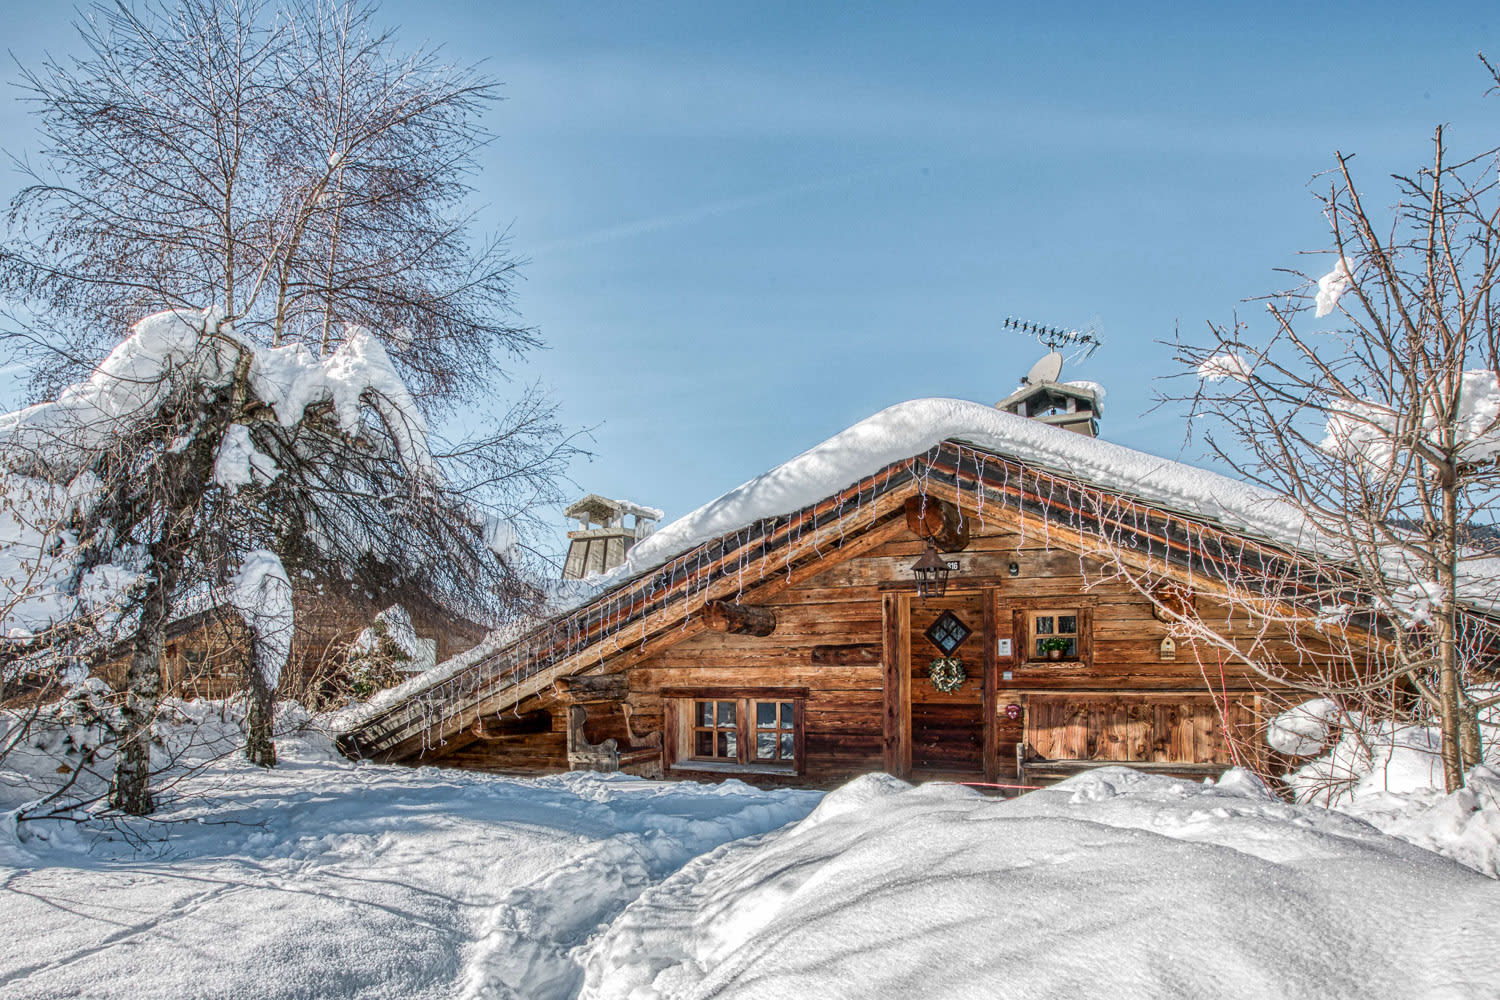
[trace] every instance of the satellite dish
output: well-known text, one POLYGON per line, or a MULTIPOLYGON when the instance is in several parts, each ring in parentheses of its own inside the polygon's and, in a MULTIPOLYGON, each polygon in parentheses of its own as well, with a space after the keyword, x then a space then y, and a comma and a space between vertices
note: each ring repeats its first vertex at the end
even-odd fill
POLYGON ((1034 364, 1023 381, 1027 384, 1036 384, 1043 381, 1055 382, 1060 374, 1063 366, 1063 356, 1055 350, 1047 354, 1034 364))

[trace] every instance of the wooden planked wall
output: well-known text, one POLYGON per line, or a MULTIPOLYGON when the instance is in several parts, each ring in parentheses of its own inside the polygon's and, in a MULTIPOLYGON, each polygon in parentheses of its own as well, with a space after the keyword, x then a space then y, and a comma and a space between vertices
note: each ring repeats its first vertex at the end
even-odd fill
MULTIPOLYGON (((1033 607, 1088 605, 1093 622, 1089 665, 1034 663, 1013 656, 997 662, 1011 677, 997 682, 998 774, 1013 775, 1016 743, 1024 738, 1022 721, 1007 719, 1004 707, 1037 694, 1068 692, 1101 694, 1158 691, 1166 699, 1207 692, 1206 681, 1235 694, 1251 691, 1252 678, 1212 659, 1200 665, 1191 648, 1179 647, 1175 662, 1159 659, 1165 626, 1153 617, 1149 603, 1118 581, 1099 581, 1087 591, 1079 556, 1032 535, 1024 538, 994 521, 974 531, 969 548, 951 557, 960 562, 948 604, 912 602, 913 766, 930 769, 978 767, 983 608, 976 580, 995 591, 999 638, 1011 637, 1019 653, 1019 637, 1010 636, 1015 611, 1033 607), (951 696, 933 691, 925 672, 936 651, 922 634, 942 607, 952 605, 975 631, 960 652, 973 680, 951 696), (1011 562, 1018 564, 1018 576, 1007 573, 1011 562)), ((882 639, 881 595, 911 582, 909 567, 921 552, 922 542, 904 532, 894 540, 837 564, 763 601, 777 611, 777 630, 767 638, 686 629, 683 640, 629 667, 629 698, 638 732, 663 727, 663 688, 806 687, 806 784, 833 784, 853 775, 883 769, 883 674, 878 655, 882 639), (865 647, 867 663, 815 663, 814 650, 827 646, 865 647)), ((488 743, 461 738, 427 752, 425 763, 533 773, 566 769, 565 713, 545 691, 541 698, 521 705, 523 713, 539 706, 554 709, 554 732, 525 739, 488 743)))

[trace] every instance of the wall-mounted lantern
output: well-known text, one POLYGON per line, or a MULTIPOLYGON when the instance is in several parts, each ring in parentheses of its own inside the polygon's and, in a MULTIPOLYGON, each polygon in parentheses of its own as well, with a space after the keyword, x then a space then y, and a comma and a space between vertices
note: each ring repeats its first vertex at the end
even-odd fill
POLYGON ((949 575, 958 570, 960 563, 943 559, 939 554, 931 538, 927 538, 924 552, 910 568, 917 584, 917 593, 920 598, 942 597, 946 592, 949 575))
POLYGON ((1010 577, 1018 577, 1020 574, 1020 568, 1019 563, 1015 561, 1011 561, 1008 565, 1008 572, 1010 577))

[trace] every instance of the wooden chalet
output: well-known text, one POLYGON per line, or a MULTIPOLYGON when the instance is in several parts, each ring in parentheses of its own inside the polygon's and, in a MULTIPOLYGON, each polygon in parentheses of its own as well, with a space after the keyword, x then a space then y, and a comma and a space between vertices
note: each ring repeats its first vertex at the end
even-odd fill
POLYGON ((759 783, 832 784, 877 769, 902 777, 1029 785, 1109 762, 1186 777, 1217 773, 1232 764, 1263 765, 1258 679, 1210 651, 1176 647, 1155 603, 1117 571, 1121 564, 1150 569, 1174 599, 1213 613, 1228 563, 1269 565, 1295 556, 1225 496, 1246 488, 1225 478, 971 403, 922 399, 887 411, 762 477, 654 535, 591 598, 505 642, 495 641, 387 694, 350 717, 340 738, 346 752, 378 759, 531 774, 590 768, 694 779, 732 776, 759 783), (758 507, 796 494, 785 487, 832 460, 842 484, 775 515, 758 507), (931 545, 949 574, 942 596, 920 593, 912 568, 931 545), (849 454, 872 465, 853 478, 839 465, 849 454), (903 438, 889 428, 921 428, 903 438), (895 459, 903 440, 919 442, 895 459))

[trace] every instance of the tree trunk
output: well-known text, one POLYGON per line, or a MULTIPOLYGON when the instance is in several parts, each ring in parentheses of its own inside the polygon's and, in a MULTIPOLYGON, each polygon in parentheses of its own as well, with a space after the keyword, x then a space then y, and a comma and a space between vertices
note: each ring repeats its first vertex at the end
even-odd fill
POLYGON ((110 806, 132 815, 147 815, 154 810, 154 801, 149 789, 151 745, 151 729, 155 718, 162 685, 161 658, 163 628, 166 620, 171 582, 158 572, 148 580, 142 602, 141 619, 134 636, 131 659, 127 671, 125 700, 122 712, 123 736, 116 749, 115 771, 110 796, 110 806))
POLYGON ((1457 491, 1450 474, 1442 484, 1443 515, 1437 573, 1444 604, 1436 619, 1439 648, 1439 718, 1441 730, 1441 756, 1445 770, 1445 788, 1450 793, 1463 787, 1465 771, 1461 743, 1462 714, 1460 702, 1460 665, 1458 661, 1457 606, 1457 588, 1458 530, 1457 491))
POLYGON ((245 753, 247 759, 258 766, 269 768, 276 766, 277 760, 273 736, 274 704, 273 692, 267 686, 259 666, 257 643, 252 643, 247 691, 249 702, 247 716, 247 738, 245 753))
POLYGON ((1460 751, 1463 767, 1467 770, 1481 763, 1481 733, 1477 710, 1466 700, 1461 709, 1459 739, 1460 751))

